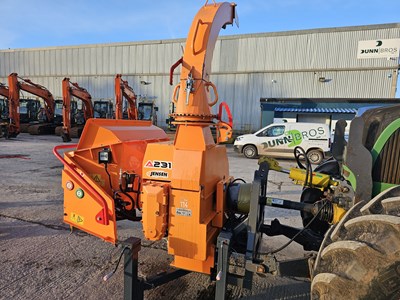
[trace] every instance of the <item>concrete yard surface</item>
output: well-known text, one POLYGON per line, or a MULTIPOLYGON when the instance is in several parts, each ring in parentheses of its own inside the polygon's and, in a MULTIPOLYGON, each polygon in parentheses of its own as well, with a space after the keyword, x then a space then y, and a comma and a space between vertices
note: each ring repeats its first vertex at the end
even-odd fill
MULTIPOLYGON (((123 299, 123 267, 121 263, 114 276, 105 282, 101 278, 114 269, 123 246, 116 247, 95 237, 78 230, 71 231, 68 225, 63 223, 63 191, 61 187, 61 177, 62 165, 52 153, 53 147, 62 143, 59 136, 34 136, 27 134, 20 134, 16 139, 0 140, 0 250, 1 256, 0 299, 123 299)), ((229 287, 228 293, 231 299, 309 299, 310 280, 295 278, 283 278, 270 275, 256 278, 252 291, 229 287)), ((139 271, 142 276, 152 276, 169 269, 169 264, 173 259, 166 251, 166 241, 151 242, 144 239, 140 222, 125 221, 118 222, 118 236, 120 241, 132 236, 142 238, 142 249, 139 255, 139 271)), ((145 293, 145 299, 213 299, 214 284, 206 274, 192 273, 145 293)), ((281 174, 271 171, 269 176, 268 195, 293 200, 300 199, 301 186, 293 185, 285 174, 281 174)), ((250 160, 233 152, 232 146, 227 146, 231 175, 251 182, 255 171, 258 167, 257 160, 250 160)), ((267 223, 277 217, 283 224, 301 227, 302 225, 299 212, 266 207, 265 219, 267 223)), ((305 256, 301 246, 293 243, 276 255, 279 260, 305 256)), ((289 240, 284 237, 264 237, 262 251, 275 250, 289 240)), ((295 161, 283 159, 282 164, 286 169, 295 165, 295 161)))

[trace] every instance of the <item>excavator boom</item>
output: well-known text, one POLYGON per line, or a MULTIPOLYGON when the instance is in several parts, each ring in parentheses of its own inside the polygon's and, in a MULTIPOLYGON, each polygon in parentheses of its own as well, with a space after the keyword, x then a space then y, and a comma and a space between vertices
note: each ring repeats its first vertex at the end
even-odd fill
POLYGON ((129 85, 127 81, 123 80, 121 74, 117 74, 115 78, 115 85, 116 107, 116 119, 123 119, 123 96, 127 99, 129 106, 127 110, 128 114, 128 119, 133 120, 138 120, 137 100, 137 96, 134 91, 129 85))
POLYGON ((55 101, 51 92, 41 85, 34 83, 30 80, 19 77, 17 73, 12 73, 8 76, 8 80, 10 92, 10 113, 11 121, 10 128, 11 132, 15 132, 17 135, 20 131, 20 118, 19 114, 20 98, 20 92, 21 90, 37 96, 44 100, 45 106, 38 116, 38 121, 40 116, 42 116, 41 120, 45 123, 29 126, 28 132, 32 134, 54 133, 55 127, 54 121, 55 111, 55 101))
POLYGON ((8 99, 9 97, 9 88, 5 85, 1 83, 0 84, 0 95, 8 99))
POLYGON ((81 87, 76 83, 71 82, 69 78, 64 78, 62 83, 63 103, 63 130, 62 137, 64 141, 71 141, 71 98, 75 97, 82 100, 84 108, 84 117, 85 121, 94 116, 94 110, 91 96, 87 90, 81 87))
POLYGON ((37 96, 43 99, 45 103, 45 111, 46 118, 49 123, 53 122, 54 116, 55 103, 54 98, 50 91, 43 86, 35 83, 28 79, 23 78, 19 77, 17 73, 13 73, 9 75, 9 79, 11 76, 11 82, 15 85, 14 89, 18 90, 18 98, 20 89, 21 90, 37 96))
POLYGON ((10 121, 9 130, 9 134, 16 136, 20 133, 20 124, 19 105, 20 105, 19 101, 20 99, 19 94, 18 81, 17 77, 12 74, 8 76, 9 92, 9 113, 10 121))

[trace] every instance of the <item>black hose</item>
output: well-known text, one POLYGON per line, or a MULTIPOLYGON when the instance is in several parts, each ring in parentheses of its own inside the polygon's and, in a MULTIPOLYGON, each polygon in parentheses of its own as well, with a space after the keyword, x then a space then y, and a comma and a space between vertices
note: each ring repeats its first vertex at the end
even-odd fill
POLYGON ((303 187, 307 187, 308 186, 312 187, 312 180, 313 172, 312 168, 311 163, 305 151, 302 147, 298 146, 297 145, 294 149, 294 155, 299 168, 307 170, 306 171, 306 175, 303 187), (301 158, 305 158, 306 166, 303 165, 300 161, 301 158))
POLYGON ((258 255, 265 255, 274 254, 281 251, 291 244, 297 237, 305 231, 318 216, 325 207, 326 206, 328 202, 325 202, 314 216, 306 225, 306 226, 292 237, 287 243, 280 247, 274 250, 267 252, 259 252, 258 255))
POLYGON ((108 176, 109 180, 109 184, 112 191, 113 191, 113 189, 111 179, 110 173, 108 171, 107 167, 107 163, 103 164, 105 165, 105 169, 106 173, 108 176))

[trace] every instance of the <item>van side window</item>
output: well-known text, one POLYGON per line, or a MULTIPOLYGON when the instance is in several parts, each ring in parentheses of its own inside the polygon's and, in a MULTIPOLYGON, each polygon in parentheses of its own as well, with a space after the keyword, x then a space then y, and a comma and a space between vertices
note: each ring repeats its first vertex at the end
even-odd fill
POLYGON ((262 137, 262 136, 267 137, 274 137, 279 136, 283 134, 284 134, 285 130, 285 126, 273 126, 271 127, 270 127, 261 132, 262 133, 257 134, 257 136, 262 137))

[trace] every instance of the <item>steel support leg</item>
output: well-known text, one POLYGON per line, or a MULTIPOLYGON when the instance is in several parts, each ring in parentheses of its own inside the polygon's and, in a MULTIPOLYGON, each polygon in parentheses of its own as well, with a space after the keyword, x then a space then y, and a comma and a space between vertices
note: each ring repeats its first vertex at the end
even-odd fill
POLYGON ((232 234, 228 232, 221 232, 219 236, 217 241, 218 253, 217 274, 216 279, 216 286, 215 299, 222 300, 226 298, 226 292, 229 267, 229 258, 230 254, 229 251, 232 234))
POLYGON ((123 242, 129 247, 125 250, 124 257, 124 300, 144 300, 144 293, 143 286, 141 281, 138 277, 138 254, 141 248, 141 239, 132 237, 123 242))

